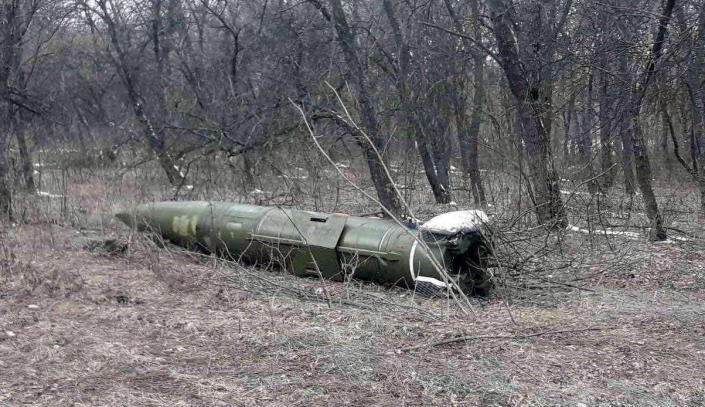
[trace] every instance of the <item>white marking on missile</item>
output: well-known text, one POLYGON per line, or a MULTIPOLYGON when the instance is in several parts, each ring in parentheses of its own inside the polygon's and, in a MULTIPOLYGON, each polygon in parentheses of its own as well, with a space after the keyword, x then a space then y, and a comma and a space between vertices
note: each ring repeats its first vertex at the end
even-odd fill
POLYGON ((382 247, 385 241, 385 240, 389 234, 391 232, 392 228, 389 228, 383 235, 378 246, 378 250, 381 251, 382 251, 382 247))
POLYGON ((419 242, 416 240, 413 241, 412 247, 410 251, 409 260, 409 268, 412 280, 415 281, 416 277, 414 267, 414 262, 413 264, 416 248, 419 242))
POLYGON ((254 234, 259 234, 261 230, 262 225, 269 216, 274 210, 274 208, 272 208, 264 214, 258 223, 254 230, 254 234))
POLYGON ((410 251, 409 260, 409 268, 411 276, 413 281, 418 282, 427 282, 439 287, 444 288, 449 288, 448 284, 432 277, 420 276, 417 277, 414 267, 414 261, 415 253, 418 243, 415 239, 410 251))
POLYGON ((417 283, 418 282, 427 282, 432 284, 438 287, 444 288, 448 288, 449 286, 445 283, 441 281, 431 277, 420 276, 416 278, 417 283))
POLYGON ((172 223, 172 228, 175 233, 183 237, 188 237, 189 235, 190 224, 190 220, 188 215, 183 215, 181 216, 174 216, 172 223))
POLYGON ((190 225, 193 236, 196 236, 197 232, 197 225, 199 220, 199 216, 197 215, 195 215, 191 217, 190 225))

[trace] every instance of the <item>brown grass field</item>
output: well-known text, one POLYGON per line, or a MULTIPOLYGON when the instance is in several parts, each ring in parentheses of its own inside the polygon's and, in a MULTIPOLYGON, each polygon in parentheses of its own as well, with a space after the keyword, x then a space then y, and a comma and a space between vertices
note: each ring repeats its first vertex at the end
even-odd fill
MULTIPOLYGON (((173 191, 154 182, 151 169, 111 176, 101 173, 46 172, 42 188, 65 198, 17 196, 19 223, 4 226, 0 235, 0 406, 270 406, 319 405, 598 406, 705 406, 705 235, 702 218, 695 214, 695 191, 682 186, 658 185, 665 216, 676 240, 649 244, 640 228, 628 229, 638 236, 567 231, 549 239, 548 248, 516 269, 494 269, 498 287, 489 299, 474 299, 465 308, 447 298, 424 298, 408 290, 353 281, 340 283, 298 278, 278 271, 257 269, 157 245, 120 225, 111 214, 138 201, 169 198, 173 191), (114 238, 112 247, 99 243, 114 238)), ((331 210, 334 195, 337 210, 357 214, 375 211, 374 206, 339 197, 341 187, 317 195, 315 184, 301 177, 308 201, 294 202, 301 207, 331 210)), ((644 225, 637 201, 625 218, 623 197, 602 204, 611 224, 644 225)), ((182 198, 238 199, 234 189, 203 182, 182 198)), ((577 192, 568 199, 572 223, 591 230, 594 224, 586 223, 587 197, 577 192)), ((240 193, 244 200, 288 204, 291 196, 270 190, 266 199, 240 193)), ((502 219, 502 202, 516 202, 515 192, 496 187, 497 216, 502 219)), ((446 210, 420 198, 413 204, 419 217, 446 210)), ((507 262, 531 249, 518 243, 504 253, 507 262)), ((512 241, 530 228, 522 226, 504 237, 512 241)), ((537 237, 525 240, 541 245, 546 239, 537 237)))

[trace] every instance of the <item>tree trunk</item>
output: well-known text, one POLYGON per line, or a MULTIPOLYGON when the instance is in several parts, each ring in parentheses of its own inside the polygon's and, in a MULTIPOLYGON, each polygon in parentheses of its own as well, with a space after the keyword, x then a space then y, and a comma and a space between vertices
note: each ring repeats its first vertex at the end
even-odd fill
POLYGON ((162 139, 157 135, 140 102, 134 102, 134 111, 139 124, 142 128, 144 137, 148 144, 156 155, 157 159, 165 173, 171 185, 178 187, 182 185, 184 181, 184 175, 177 166, 169 153, 166 149, 162 139))
MULTIPOLYGON (((695 130, 691 132, 691 159, 701 196, 700 205, 701 212, 705 216, 705 153, 702 142, 705 137, 705 92, 704 85, 701 79, 705 73, 705 30, 705 5, 700 6, 696 35, 693 43, 693 50, 691 58, 688 62, 688 67, 686 79, 686 86, 688 90, 689 101, 692 109, 695 130)), ((690 30, 683 11, 683 7, 676 7, 675 13, 682 32, 686 32, 690 30)))
POLYGON ((435 174, 437 185, 434 195, 437 203, 446 204, 452 202, 452 189, 450 179, 450 156, 451 152, 448 137, 449 124, 443 112, 432 119, 433 125, 432 130, 431 147, 435 174))
MULTIPOLYGON (((705 137, 705 90, 702 81, 696 84, 700 85, 693 90, 693 105, 696 111, 694 112, 698 119, 698 130, 694 135, 695 139, 695 143, 698 147, 698 159, 697 161, 699 169, 698 183, 701 197, 700 204, 702 214, 705 215, 705 149, 702 144, 705 137)), ((705 73, 705 5, 702 5, 700 11, 698 22, 698 28, 695 53, 697 61, 692 68, 697 68, 698 72, 693 73, 698 77, 702 78, 705 73)))
POLYGON ((667 27, 673 11, 675 0, 667 0, 662 14, 659 18, 658 29, 646 67, 629 98, 629 108, 628 112, 632 127, 631 136, 638 184, 643 196, 647 216, 651 223, 650 240, 665 240, 667 236, 663 226, 663 222, 652 186, 652 173, 647 148, 639 121, 639 117, 643 99, 656 70, 656 65, 661 56, 667 32, 667 27))
POLYGON ((520 102, 518 110, 518 124, 524 147, 525 157, 529 168, 532 181, 532 188, 536 205, 535 209, 539 223, 551 227, 567 227, 567 217, 560 194, 559 179, 554 167, 548 137, 541 124, 541 119, 536 114, 530 103, 520 102))
POLYGON ((483 207, 487 205, 485 193, 479 169, 478 143, 481 123, 483 106, 485 98, 484 55, 479 55, 474 58, 474 69, 473 73, 475 84, 474 89, 472 113, 471 114, 469 131, 467 137, 467 151, 465 159, 467 163, 466 171, 470 179, 470 186, 474 198, 475 204, 483 207))
POLYGON ((635 192, 635 188, 636 184, 634 174, 634 167, 632 163, 632 157, 634 157, 634 149, 632 133, 632 127, 630 126, 629 119, 624 117, 619 119, 620 121, 618 130, 622 144, 621 159, 624 178, 624 185, 626 193, 632 196, 635 192))
POLYGON ((650 237, 651 240, 665 240, 667 236, 663 227, 663 221, 656 200, 652 185, 652 173, 649 159, 641 128, 638 119, 638 112, 632 112, 632 123, 633 125, 632 138, 634 142, 634 152, 636 175, 639 187, 643 196, 647 216, 651 222, 650 237))
POLYGON ((593 85, 593 77, 591 73, 585 97, 584 105, 580 120, 581 125, 580 132, 580 144, 581 160, 583 168, 582 173, 582 181, 588 183, 588 189, 591 194, 598 193, 598 185, 594 175, 593 162, 592 164, 593 156, 592 136, 593 124, 593 120, 594 116, 592 91, 593 85))
POLYGON ((407 78, 409 74, 411 57, 408 44, 403 34, 392 3, 388 0, 384 0, 383 4, 385 12, 389 20, 393 35, 398 48, 398 69, 395 83, 403 110, 402 114, 404 119, 408 123, 414 135, 415 143, 423 165, 425 174, 430 185, 436 202, 446 204, 452 201, 449 173, 449 155, 446 150, 447 144, 445 137, 446 126, 442 129, 434 129, 431 123, 439 118, 430 118, 424 112, 428 110, 421 106, 416 106, 412 99, 407 78))
POLYGON ((436 203, 446 204, 451 202, 451 192, 449 186, 449 180, 446 174, 445 180, 442 175, 444 173, 436 165, 436 160, 428 147, 429 147, 425 136, 421 135, 416 137, 416 146, 422 161, 426 175, 432 190, 436 203))
POLYGON ((669 159, 668 150, 669 131, 667 121, 667 117, 666 119, 667 112, 662 109, 661 120, 661 126, 660 147, 660 151, 666 161, 669 159))
MULTIPOLYGON (((110 58, 118 73, 127 91, 128 99, 133 109, 137 121, 143 132, 143 136, 148 145, 157 156, 158 161, 165 172, 169 181, 173 186, 178 187, 184 183, 184 176, 165 147, 163 139, 160 134, 156 133, 144 107, 144 101, 138 92, 135 83, 134 70, 130 68, 130 63, 120 41, 118 30, 110 13, 117 11, 108 6, 105 0, 95 1, 101 12, 100 16, 106 26, 114 54, 110 54, 110 58)), ((88 23, 91 27, 96 28, 95 22, 88 16, 88 23)), ((158 97, 163 100, 164 95, 162 94, 158 97)), ((158 44, 154 44, 157 50, 158 44)))
POLYGON ((27 144, 25 133, 19 126, 16 126, 15 130, 21 162, 23 178, 25 182, 25 189, 29 192, 34 193, 36 190, 36 186, 34 180, 34 169, 30 153, 27 144))
POLYGON ((614 110, 614 104, 611 96, 608 92, 608 81, 606 73, 600 71, 599 76, 600 81, 599 85, 599 114, 600 136, 600 166, 603 173, 601 187, 603 191, 607 191, 613 186, 616 171, 612 168, 613 166, 612 154, 613 150, 614 110))
MULTIPOLYGON (((5 219, 12 220, 12 195, 9 170, 8 158, 7 153, 9 149, 9 132, 8 107, 6 102, 0 100, 0 221, 5 219)), ((0 86, 5 85, 0 83, 0 86)))
MULTIPOLYGON (((541 66, 527 66, 528 61, 522 61, 514 28, 516 26, 512 9, 502 0, 490 0, 491 15, 499 56, 500 63, 504 71, 511 91, 517 103, 519 133, 525 147, 526 157, 532 179, 536 214, 539 223, 551 228, 567 226, 567 217, 560 193, 560 183, 554 165, 550 147, 550 136, 541 118, 546 114, 546 99, 544 93, 550 84, 542 83, 539 74, 541 66), (527 69, 534 72, 533 76, 526 74, 527 69)), ((542 62, 530 61, 539 64, 542 62)), ((537 10, 537 15, 542 14, 537 10)))
POLYGON ((404 211, 393 185, 393 181, 387 177, 382 158, 382 147, 384 143, 379 134, 379 126, 371 98, 368 80, 364 72, 359 58, 354 36, 349 26, 340 0, 329 0, 332 11, 331 17, 335 28, 338 42, 343 52, 345 60, 351 72, 355 90, 360 107, 362 122, 370 141, 357 137, 357 141, 364 153, 371 176, 381 204, 394 215, 402 215, 404 211))
POLYGON ((564 109, 563 114, 563 120, 564 136, 562 146, 563 144, 563 159, 564 163, 569 163, 572 157, 571 156, 572 141, 573 141, 572 133, 574 129, 573 123, 575 114, 575 102, 576 96, 574 93, 569 99, 566 109, 564 109))
MULTIPOLYGON (((463 168, 464 182, 469 187, 475 204, 483 207, 487 205, 485 193, 479 169, 478 143, 480 128, 485 100, 485 64, 486 52, 477 49, 476 45, 464 38, 463 43, 470 51, 473 61, 473 71, 474 89, 472 110, 469 129, 467 123, 465 85, 464 77, 457 85, 453 97, 457 135, 463 168)), ((472 0, 471 9, 474 17, 473 26, 473 34, 475 38, 481 38, 482 32, 479 9, 479 0, 472 0)), ((444 0, 444 4, 453 22, 455 30, 459 32, 463 32, 463 23, 454 11, 453 6, 450 0, 444 0)))

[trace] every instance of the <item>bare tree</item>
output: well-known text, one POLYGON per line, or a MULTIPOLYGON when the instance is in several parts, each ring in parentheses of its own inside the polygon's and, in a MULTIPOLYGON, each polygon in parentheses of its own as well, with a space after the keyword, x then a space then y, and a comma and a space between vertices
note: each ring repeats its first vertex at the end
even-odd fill
POLYGON ((565 3, 557 21, 549 21, 548 17, 555 3, 546 1, 533 1, 527 3, 521 14, 526 19, 521 21, 514 2, 510 0, 489 0, 491 18, 498 51, 497 58, 505 73, 510 89, 516 100, 518 120, 518 135, 524 147, 531 177, 537 217, 539 223, 552 227, 564 227, 568 224, 566 214, 560 194, 559 178, 554 166, 550 142, 550 105, 552 81, 550 63, 555 51, 555 37, 562 32, 572 1, 565 3))
POLYGON ((23 41, 33 17, 40 6, 39 0, 28 1, 16 0, 11 0, 0 3, 0 214, 12 218, 12 191, 8 161, 8 153, 11 131, 18 105, 23 105, 17 99, 18 91, 15 85, 19 78, 19 72, 23 41))
MULTIPOLYGON (((485 68, 487 55, 483 48, 476 46, 467 35, 461 37, 461 43, 471 56, 472 62, 473 94, 471 112, 468 125, 467 108, 466 80, 459 81, 456 89, 454 98, 456 127, 464 173, 469 181, 469 185, 475 204, 485 206, 487 201, 479 169, 479 159, 478 148, 480 137, 480 130, 486 94, 486 79, 485 68)), ((482 26, 479 0, 474 0, 470 2, 472 17, 472 38, 479 40, 482 36, 482 26)), ((450 0, 443 0, 447 11, 450 15, 455 33, 464 33, 464 26, 450 0)), ((466 79, 465 74, 461 78, 466 79)))
MULTIPOLYGON (((141 129, 145 141, 155 154, 170 183, 175 186, 183 184, 184 176, 167 149, 161 133, 156 131, 149 115, 145 99, 139 91, 138 86, 139 61, 135 61, 136 55, 131 55, 131 52, 135 52, 132 36, 128 34, 127 20, 134 18, 121 0, 97 0, 94 7, 88 2, 81 2, 87 23, 96 33, 100 30, 94 19, 94 15, 98 17, 105 26, 105 33, 111 46, 107 48, 106 54, 116 71, 126 89, 127 98, 141 129)), ((163 49, 153 37, 155 54, 159 62, 163 63, 166 57, 163 49)), ((159 77, 158 82, 163 85, 163 78, 159 77)))
POLYGON ((687 51, 687 73, 685 81, 688 97, 694 119, 691 141, 691 153, 693 157, 692 170, 696 175, 700 191, 701 212, 705 213, 705 85, 702 79, 705 75, 705 28, 705 5, 701 4, 699 8, 694 8, 698 15, 695 30, 689 30, 686 21, 684 5, 675 8, 676 15, 682 33, 690 39, 687 51))
POLYGON ((330 11, 317 1, 312 2, 321 12, 325 18, 333 24, 338 43, 342 51, 349 70, 356 99, 360 107, 360 113, 364 131, 368 137, 362 137, 358 134, 356 139, 363 152, 378 196, 381 204, 394 214, 401 215, 404 211, 391 180, 387 177, 381 153, 383 151, 384 141, 382 137, 369 82, 363 66, 363 62, 354 33, 348 23, 343 6, 340 0, 328 0, 330 11))
POLYGON ((658 20, 658 27, 652 47, 648 57, 647 63, 636 84, 630 98, 628 112, 632 128, 631 137, 634 149, 637 182, 643 195, 647 215, 651 223, 650 238, 654 240, 666 240, 666 232, 663 226, 663 221, 652 186, 652 171, 647 148, 639 118, 643 100, 648 87, 651 83, 656 71, 656 66, 663 53, 663 49, 666 38, 668 26, 675 6, 675 0, 667 0, 663 10, 658 20))
MULTIPOLYGON (((410 46, 398 20, 394 4, 391 0, 383 0, 383 6, 391 27, 397 50, 398 57, 396 62, 397 68, 394 72, 395 76, 395 83, 404 115, 402 119, 409 124, 414 137, 415 144, 419 152, 426 176, 431 186, 436 202, 441 203, 448 203, 452 200, 449 173, 449 155, 447 139, 447 133, 449 126, 447 116, 437 110, 443 107, 444 99, 447 95, 444 89, 433 89, 422 97, 411 89, 416 83, 410 86, 409 81, 411 76, 420 79, 428 74, 417 70, 412 71, 412 61, 414 67, 424 66, 420 61, 415 61, 411 53, 410 46)), ((418 39, 424 37, 422 33, 412 34, 418 39)), ((423 51, 417 49, 417 54, 423 51)))

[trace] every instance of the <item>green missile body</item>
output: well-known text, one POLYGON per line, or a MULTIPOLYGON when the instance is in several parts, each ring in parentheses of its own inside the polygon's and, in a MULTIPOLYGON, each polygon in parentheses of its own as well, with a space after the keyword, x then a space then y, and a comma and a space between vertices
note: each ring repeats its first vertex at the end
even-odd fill
POLYGON ((140 231, 156 233, 175 244, 191 249, 198 249, 257 265, 279 265, 299 276, 316 276, 339 281, 350 277, 382 283, 399 284, 410 288, 423 287, 449 287, 449 277, 467 294, 487 295, 492 285, 486 270, 490 248, 480 227, 458 227, 451 216, 450 227, 441 219, 441 230, 432 227, 427 230, 404 227, 389 219, 369 218, 242 204, 195 201, 191 202, 156 202, 137 206, 134 211, 117 214, 118 218, 129 226, 140 231))

